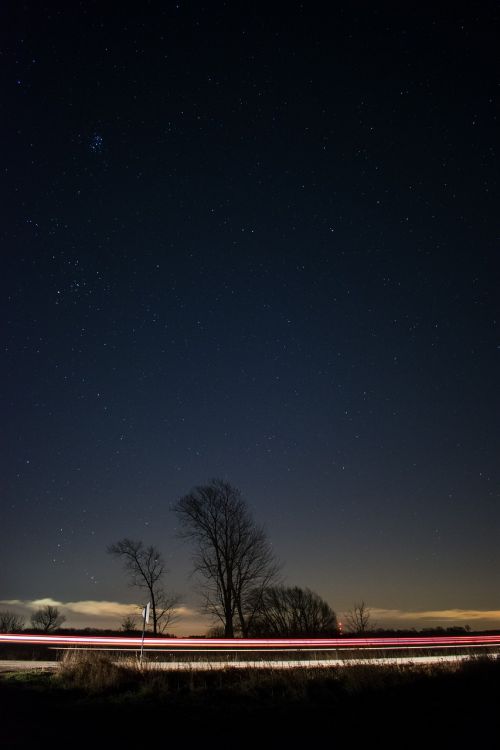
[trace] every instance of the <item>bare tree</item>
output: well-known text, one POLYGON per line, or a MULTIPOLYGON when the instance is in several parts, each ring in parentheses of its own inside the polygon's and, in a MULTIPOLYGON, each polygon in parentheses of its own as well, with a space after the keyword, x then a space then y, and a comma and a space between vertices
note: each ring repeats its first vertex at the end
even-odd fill
POLYGON ((25 629, 24 628, 25 622, 25 618, 11 611, 5 610, 7 611, 0 611, 0 632, 5 633, 11 633, 25 629))
POLYGON ((51 632, 61 627, 67 618, 59 612, 58 608, 50 605, 47 605, 33 613, 31 617, 31 623, 34 629, 41 630, 47 632, 51 632))
POLYGON ((175 622, 179 618, 178 610, 178 606, 180 602, 180 596, 175 593, 170 593, 160 589, 157 595, 156 604, 156 618, 158 633, 165 633, 169 626, 175 622))
POLYGON ((219 620, 213 626, 208 629, 206 636, 209 638, 225 638, 225 630, 223 626, 219 620))
POLYGON ((345 618, 348 630, 351 632, 359 634, 365 633, 367 630, 374 629, 376 625, 371 619, 371 612, 363 600, 359 603, 355 603, 350 611, 345 614, 345 618))
POLYGON ((193 491, 179 500, 174 508, 182 527, 181 536, 193 542, 196 548, 193 555, 194 571, 202 584, 199 588, 203 598, 203 610, 223 623, 225 637, 234 637, 236 630, 246 637, 253 614, 251 603, 258 604, 258 593, 275 581, 279 568, 263 528, 255 524, 239 490, 222 480, 214 479, 208 485, 196 487, 193 491))
POLYGON ((151 610, 153 622, 153 631, 155 635, 164 631, 176 618, 176 608, 179 602, 179 596, 166 592, 163 586, 164 577, 167 571, 161 554, 157 548, 153 546, 145 547, 142 542, 125 538, 109 546, 107 552, 121 559, 130 578, 130 585, 147 590, 151 604, 151 610))
POLYGON ((137 621, 135 615, 128 615, 124 617, 124 618, 121 624, 121 630, 125 632, 132 632, 137 630, 137 621))
POLYGON ((258 596, 258 602, 255 615, 250 628, 251 635, 258 637, 310 637, 338 635, 338 623, 335 613, 326 601, 313 591, 296 587, 277 586, 265 588, 258 596))

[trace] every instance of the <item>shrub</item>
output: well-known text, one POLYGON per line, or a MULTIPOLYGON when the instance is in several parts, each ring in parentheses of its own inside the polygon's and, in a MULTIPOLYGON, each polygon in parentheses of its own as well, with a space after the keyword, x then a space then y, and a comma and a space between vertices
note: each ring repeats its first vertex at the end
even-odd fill
POLYGON ((110 657, 97 652, 81 650, 65 652, 58 677, 66 686, 83 690, 90 693, 97 693, 108 692, 126 689, 137 682, 137 673, 132 668, 118 665, 112 661, 110 657))

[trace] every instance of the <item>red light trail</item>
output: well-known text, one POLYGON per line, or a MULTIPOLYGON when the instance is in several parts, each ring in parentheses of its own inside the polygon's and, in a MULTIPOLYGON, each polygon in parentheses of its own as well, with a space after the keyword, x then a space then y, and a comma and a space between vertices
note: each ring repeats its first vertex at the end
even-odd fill
MULTIPOLYGON (((351 638, 353 637, 306 639, 224 639, 202 638, 175 638, 149 637, 144 639, 144 646, 150 649, 161 648, 176 649, 209 649, 240 650, 244 649, 267 650, 331 649, 356 648, 410 648, 421 647, 434 648, 450 646, 500 646, 500 635, 485 635, 483 636, 449 636, 427 637, 422 636, 381 638, 351 638)), ((141 638, 137 637, 42 635, 30 634, 0 634, 0 643, 19 644, 35 644, 57 646, 105 646, 135 649, 141 648, 141 638)))

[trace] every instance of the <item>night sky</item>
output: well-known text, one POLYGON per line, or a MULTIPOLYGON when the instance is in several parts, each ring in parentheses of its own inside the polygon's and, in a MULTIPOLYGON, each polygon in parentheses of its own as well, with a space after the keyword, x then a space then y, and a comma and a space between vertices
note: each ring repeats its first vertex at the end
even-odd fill
POLYGON ((240 488, 282 562, 285 583, 312 587, 340 614, 361 599, 376 610, 378 624, 500 625, 500 547, 499 396, 500 370, 499 247, 500 243, 498 3, 333 3, 246 4, 215 2, 30 2, 1 4, 2 286, 0 607, 28 611, 41 598, 60 602, 69 624, 120 624, 122 605, 142 600, 105 548, 125 535, 158 545, 168 562, 170 587, 181 593, 186 615, 177 632, 188 634, 199 621, 190 573, 190 550, 177 536, 172 505, 192 488, 220 476, 240 488))

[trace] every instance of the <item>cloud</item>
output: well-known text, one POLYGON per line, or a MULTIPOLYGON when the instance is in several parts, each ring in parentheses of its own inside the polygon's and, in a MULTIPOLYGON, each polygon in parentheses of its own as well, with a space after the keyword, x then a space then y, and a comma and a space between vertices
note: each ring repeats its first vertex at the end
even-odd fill
POLYGON ((80 614, 90 615, 96 617, 123 617, 137 612, 138 605, 125 604, 117 602, 108 601, 84 600, 80 601, 63 603, 59 605, 69 612, 80 614))
POLYGON ((439 610, 425 610, 409 611, 397 609, 387 609, 372 607, 370 611, 373 619, 381 626, 386 622, 397 623, 419 627, 432 625, 439 626, 462 625, 473 621, 477 625, 487 623, 491 625, 500 625, 500 610, 453 609, 439 610))
POLYGON ((106 601, 87 600, 72 602, 62 602, 49 597, 31 600, 8 600, 0 601, 0 605, 19 606, 33 611, 46 606, 53 606, 59 608, 64 614, 73 613, 89 615, 97 617, 107 617, 111 616, 122 617, 137 611, 139 605, 128 604, 124 604, 116 602, 106 601))
MULTIPOLYGON (((124 618, 131 615, 137 615, 143 605, 102 600, 85 600, 69 602, 60 601, 49 597, 27 600, 14 599, 8 600, 0 600, 0 607, 7 607, 15 609, 16 613, 29 617, 33 611, 46 606, 53 606, 58 608, 61 614, 65 615, 67 619, 65 625, 69 627, 86 627, 115 628, 119 627, 124 618)), ((206 623, 202 623, 199 613, 195 610, 183 605, 176 608, 176 612, 179 622, 169 628, 172 632, 189 628, 201 628, 201 633, 206 627, 206 623)))

